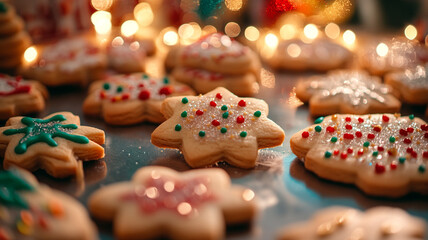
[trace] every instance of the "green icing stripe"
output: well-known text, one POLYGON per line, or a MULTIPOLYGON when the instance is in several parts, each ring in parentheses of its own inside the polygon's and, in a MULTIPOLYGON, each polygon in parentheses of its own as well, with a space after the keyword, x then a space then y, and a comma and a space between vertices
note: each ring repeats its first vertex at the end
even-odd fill
POLYGON ((20 196, 19 191, 33 191, 35 190, 33 186, 23 178, 22 178, 18 172, 11 170, 13 171, 0 171, 0 205, 4 205, 8 207, 17 207, 27 209, 29 209, 29 204, 25 199, 20 196))

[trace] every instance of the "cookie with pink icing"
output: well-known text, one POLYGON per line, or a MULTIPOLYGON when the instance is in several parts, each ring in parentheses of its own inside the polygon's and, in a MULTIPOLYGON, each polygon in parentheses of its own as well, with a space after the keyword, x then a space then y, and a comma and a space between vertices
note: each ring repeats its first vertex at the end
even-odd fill
POLYGON ((187 163, 194 168, 209 166, 224 161, 234 166, 244 168, 251 168, 255 167, 258 154, 258 149, 274 147, 283 143, 284 133, 280 127, 268 118, 268 105, 262 100, 251 98, 240 98, 224 88, 217 88, 204 95, 188 97, 173 97, 164 101, 161 110, 167 120, 154 130, 151 136, 151 142, 156 146, 164 148, 177 148, 181 150, 187 163))
POLYGON ((14 77, 8 75, 0 74, 0 120, 6 120, 14 116, 40 112, 45 109, 45 100, 48 96, 48 92, 46 88, 38 82, 34 81, 30 81, 24 80, 20 76, 14 77))
POLYGON ((32 62, 24 64, 20 70, 21 73, 26 77, 38 80, 39 81, 48 86, 75 85, 84 85, 89 81, 100 79, 103 75, 108 63, 107 56, 94 44, 87 38, 83 37, 76 37, 74 38, 61 40, 53 44, 38 47, 38 58, 32 62))
POLYGON ((400 197, 412 192, 427 194, 428 173, 426 169, 428 161, 428 125, 422 120, 411 115, 405 117, 389 114, 374 114, 370 115, 335 115, 318 118, 315 122, 316 124, 298 132, 291 137, 290 144, 292 152, 304 162, 305 168, 323 178, 334 181, 345 183, 354 184, 369 195, 393 197, 400 197))
POLYGON ((93 116, 99 116, 103 118, 105 122, 115 125, 130 125, 147 121, 157 123, 163 122, 165 119, 161 112, 161 105, 164 99, 175 96, 195 95, 194 91, 186 85, 172 81, 167 76, 162 79, 155 78, 143 73, 135 73, 131 75, 119 75, 113 76, 105 80, 94 82, 90 87, 89 94, 83 104, 83 110, 85 114, 93 116))
POLYGON ((223 169, 209 169, 193 170, 181 173, 165 167, 157 167, 151 166, 139 169, 134 175, 132 180, 113 184, 103 187, 91 195, 89 201, 89 209, 93 216, 99 219, 113 222, 114 235, 119 239, 151 239, 161 237, 169 237, 173 239, 223 239, 225 234, 225 226, 250 222, 255 214, 255 196, 252 190, 232 185, 229 177, 223 169))
POLYGON ((379 113, 392 113, 399 112, 401 107, 401 103, 394 95, 393 89, 389 86, 381 83, 380 78, 371 76, 364 71, 352 70, 336 70, 324 75, 311 77, 307 79, 302 79, 297 82, 296 89, 296 94, 298 98, 304 102, 309 102, 309 109, 311 114, 317 116, 339 113, 356 114, 379 113))
POLYGON ((281 41, 272 57, 268 59, 269 64, 276 69, 280 69, 296 71, 312 70, 319 71, 326 71, 343 67, 351 60, 352 54, 344 47, 328 39, 317 40, 311 43, 306 43, 299 39, 293 39, 289 40, 281 41))
POLYGON ((376 207, 363 211, 347 207, 334 206, 316 212, 313 217, 305 222, 290 225, 283 229, 278 236, 278 240, 333 240, 356 239, 367 239, 374 240, 393 239, 395 240, 404 239, 423 240, 426 233, 426 224, 422 219, 411 216, 403 210, 398 208, 384 207, 376 207))
POLYGON ((202 38, 198 41, 190 45, 177 49, 172 50, 166 61, 167 67, 174 66, 172 74, 177 81, 188 83, 199 93, 206 93, 217 87, 224 87, 236 94, 242 96, 251 96, 258 92, 258 81, 260 76, 261 66, 260 62, 256 54, 249 48, 223 34, 217 33, 213 33, 202 38))
POLYGON ((145 70, 146 51, 142 45, 142 42, 138 41, 130 41, 121 37, 117 37, 112 40, 112 44, 108 46, 107 51, 108 56, 109 60, 109 66, 116 71, 120 73, 128 73, 141 72, 145 70))

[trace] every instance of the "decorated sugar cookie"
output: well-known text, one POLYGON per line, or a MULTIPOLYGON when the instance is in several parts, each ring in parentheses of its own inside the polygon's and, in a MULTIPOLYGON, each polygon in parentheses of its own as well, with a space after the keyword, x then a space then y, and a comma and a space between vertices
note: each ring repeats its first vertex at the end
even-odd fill
POLYGON ((80 126, 80 118, 69 112, 58 112, 50 115, 43 119, 24 117, 13 117, 8 120, 5 127, 0 127, 0 154, 3 158, 3 165, 6 170, 15 165, 26 169, 32 171, 39 169, 43 169, 50 175, 54 177, 62 178, 75 175, 82 171, 81 166, 77 161, 83 161, 96 160, 104 157, 104 148, 99 144, 104 144, 105 135, 103 131, 95 128, 84 126, 80 126))
POLYGON ((90 92, 83 105, 84 113, 88 115, 101 116, 107 123, 115 125, 129 125, 147 121, 158 123, 163 122, 165 119, 161 112, 160 112, 162 101, 169 97, 175 96, 194 95, 194 91, 184 84, 173 82, 167 76, 162 79, 155 78, 143 73, 137 73, 130 75, 120 75, 114 76, 104 81, 98 81, 92 84, 89 91, 90 92))
POLYGON ((111 45, 108 46, 107 51, 108 56, 109 60, 109 66, 116 71, 120 73, 128 73, 141 72, 145 70, 145 66, 146 52, 140 41, 130 41, 121 37, 115 37, 112 41, 111 45))
POLYGON ((318 118, 313 126, 304 129, 293 135, 290 141, 290 145, 293 153, 304 162, 305 168, 313 172, 322 178, 339 182, 355 184, 366 193, 370 195, 393 197, 399 197, 411 192, 415 192, 428 195, 428 190, 424 187, 428 182, 428 174, 426 170, 428 161, 428 125, 422 120, 411 115, 405 117, 389 114, 374 114, 372 115, 335 115, 318 118))
POLYGON ((370 76, 366 72, 353 70, 339 70, 331 72, 324 76, 317 76, 306 79, 299 80, 296 87, 296 94, 299 99, 305 102, 309 102, 309 109, 311 114, 316 116, 340 113, 356 114, 379 113, 392 113, 399 112, 401 107, 401 103, 393 94, 392 88, 381 83, 379 78, 370 76))
POLYGON ((165 100, 162 106, 162 113, 168 119, 152 132, 151 142, 158 147, 177 148, 181 150, 187 163, 192 167, 200 167, 209 166, 221 161, 225 161, 231 165, 243 168, 250 168, 255 167, 259 149, 273 147, 282 144, 284 137, 284 131, 276 124, 267 118, 268 112, 268 105, 262 100, 251 98, 240 98, 223 88, 218 88, 206 94, 195 97, 176 97, 165 100))
POLYGON ((104 73, 104 71, 107 66, 107 58, 106 54, 102 53, 100 49, 89 40, 83 37, 75 37, 77 38, 65 39, 53 44, 38 48, 39 52, 39 56, 35 61, 25 64, 21 69, 21 73, 26 77, 38 80, 39 81, 48 86, 57 86, 74 84, 75 85, 83 85, 92 80, 100 79, 104 73))
POLYGON ((399 92, 402 99, 406 102, 414 104, 428 104, 428 78, 426 73, 428 65, 419 65, 414 68, 405 69, 405 70, 388 74, 385 77, 385 83, 391 86, 399 92))
POLYGON ((191 85, 198 93, 206 93, 217 87, 223 87, 240 96, 251 96, 258 92, 258 86, 257 82, 260 76, 261 66, 260 62, 256 54, 247 47, 232 39, 225 35, 218 33, 213 33, 202 38, 198 41, 188 46, 178 49, 173 49, 165 62, 168 68, 174 67, 172 74, 177 81, 183 82, 191 85))
POLYGON ((403 210, 398 208, 384 207, 375 207, 363 212, 356 209, 345 207, 332 207, 318 211, 311 219, 303 223, 292 224, 281 231, 278 237, 279 240, 333 240, 356 239, 368 239, 372 240, 395 239, 411 239, 415 240, 420 239, 424 239, 426 224, 422 219, 411 216, 403 210))
POLYGON ((326 71, 339 68, 344 66, 348 63, 352 56, 348 50, 342 46, 336 43, 326 39, 321 40, 317 40, 311 43, 305 43, 299 39, 293 39, 280 42, 272 58, 268 59, 271 66, 277 69, 291 70, 296 71, 311 70, 322 71, 326 71))
POLYGON ((0 74, 0 120, 6 120, 11 117, 17 115, 33 113, 42 111, 45 107, 45 99, 49 96, 46 88, 38 82, 22 80, 22 77, 14 77, 6 75, 0 74))
POLYGON ((21 170, 14 169, 9 171, 0 170, 0 189, 2 190, 0 196, 0 239, 4 240, 23 239, 34 239, 38 240, 53 239, 84 240, 92 240, 97 239, 97 234, 95 226, 90 219, 84 207, 74 199, 59 191, 53 190, 46 186, 38 184, 37 180, 28 172, 21 170))
POLYGON ((89 209, 93 216, 99 219, 113 222, 114 235, 119 239, 152 239, 158 237, 165 236, 175 239, 223 239, 226 225, 239 224, 250 222, 255 213, 254 193, 252 190, 232 185, 229 177, 223 169, 211 169, 193 170, 183 173, 179 173, 171 169, 163 167, 146 167, 138 170, 131 181, 117 183, 103 187, 90 196, 89 203, 89 209))

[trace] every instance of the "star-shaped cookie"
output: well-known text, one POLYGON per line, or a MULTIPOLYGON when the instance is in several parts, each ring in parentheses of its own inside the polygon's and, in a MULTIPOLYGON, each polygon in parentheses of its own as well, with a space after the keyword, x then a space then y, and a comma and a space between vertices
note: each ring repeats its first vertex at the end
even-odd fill
POLYGON ((104 149, 101 145, 105 140, 104 131, 92 127, 80 126, 80 121, 79 117, 69 112, 58 112, 50 115, 43 119, 32 118, 28 117, 13 117, 8 120, 5 127, 0 127, 0 156, 4 157, 3 164, 4 168, 7 169, 15 165, 26 169, 32 171, 39 169, 43 169, 50 175, 54 177, 61 178, 76 175, 82 166, 77 162, 80 161, 96 160, 104 157, 104 149))
POLYGON ((186 85, 171 81, 167 76, 162 79, 154 78, 142 73, 137 73, 130 75, 120 75, 114 76, 104 81, 98 81, 92 84, 89 91, 89 95, 84 102, 83 107, 84 114, 95 116, 101 116, 107 123, 115 125, 129 125, 147 121, 158 123, 163 122, 165 119, 161 112, 160 112, 162 101, 169 97, 174 96, 195 95, 194 91, 186 85))
POLYGON ((380 240, 384 239, 397 240, 406 239, 411 240, 424 239, 426 225, 423 220, 410 215, 403 210, 398 208, 384 207, 375 207, 363 212, 353 208, 336 206, 318 211, 308 222, 294 224, 281 231, 278 238, 280 240, 333 240, 356 239, 361 239, 380 240))
POLYGON ((37 180, 29 173, 23 170, 13 169, 8 171, 0 170, 0 239, 4 240, 19 239, 34 239, 38 240, 47 239, 90 240, 97 239, 97 234, 96 227, 90 219, 84 207, 74 199, 59 191, 53 190, 46 186, 38 184, 37 180))
POLYGON ((165 100, 161 110, 167 120, 154 130, 151 136, 151 142, 158 147, 179 148, 182 152, 187 163, 192 167, 200 167, 209 166, 221 161, 225 161, 231 165, 243 168, 250 168, 255 167, 259 149, 272 147, 282 144, 285 136, 283 130, 267 117, 268 113, 268 105, 262 100, 251 98, 240 98, 224 88, 217 88, 207 94, 193 97, 176 97, 165 100))
POLYGON ((366 193, 370 195, 393 197, 399 197, 411 192, 415 192, 428 195, 428 189, 424 186, 428 185, 428 173, 426 169, 428 161, 428 125, 422 120, 411 115, 407 117, 389 114, 374 114, 372 115, 334 115, 317 119, 316 124, 298 132, 291 137, 290 144, 292 152, 299 158, 304 161, 305 168, 313 172, 322 178, 343 183, 355 184, 366 193))
POLYGON ((96 218, 114 222, 114 235, 120 239, 150 239, 162 236, 167 236, 174 239, 222 239, 225 231, 225 225, 238 224, 250 222, 255 213, 254 191, 232 185, 229 177, 223 169, 209 169, 191 170, 183 173, 179 173, 166 167, 149 167, 142 168, 136 172, 130 182, 121 182, 106 186, 95 192, 89 199, 89 210, 96 218))
POLYGON ((299 80, 296 87, 296 94, 298 98, 305 102, 309 102, 310 113, 316 116, 333 114, 338 113, 356 114, 379 113, 394 113, 399 111, 401 107, 401 102, 395 98, 390 87, 381 83, 379 78, 368 75, 366 72, 353 70, 340 70, 333 71, 324 76, 317 76, 307 79, 299 80))
POLYGON ((48 92, 46 88, 38 82, 34 81, 28 81, 24 80, 20 77, 14 77, 2 74, 0 74, 0 120, 6 120, 13 116, 38 112, 41 111, 45 108, 45 100, 48 96, 48 92))

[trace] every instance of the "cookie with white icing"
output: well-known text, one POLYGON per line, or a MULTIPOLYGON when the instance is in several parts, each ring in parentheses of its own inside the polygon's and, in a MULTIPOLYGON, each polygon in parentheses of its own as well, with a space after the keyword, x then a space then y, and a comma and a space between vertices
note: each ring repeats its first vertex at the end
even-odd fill
POLYGON ((335 206, 323 209, 315 213, 313 217, 305 222, 290 225, 280 232, 278 239, 283 240, 333 240, 356 239, 384 240, 382 239, 399 240, 406 239, 411 240, 424 239, 426 224, 422 219, 411 216, 403 210, 398 208, 384 207, 376 207, 363 211, 352 208, 335 206))
POLYGON ((393 197, 400 197, 412 192, 428 194, 428 173, 426 169, 428 161, 428 125, 422 120, 411 115, 406 117, 389 114, 374 114, 370 115, 335 115, 318 118, 314 125, 299 131, 291 137, 290 144, 292 152, 304 162, 305 168, 322 178, 343 183, 354 184, 369 195, 393 197))
POLYGON ((30 81, 24 80, 20 77, 14 77, 2 74, 0 74, 0 120, 6 120, 14 116, 33 113, 39 112, 45 109, 45 100, 48 96, 48 92, 46 88, 38 82, 34 81, 30 81))
POLYGON ((217 87, 223 87, 240 96, 251 96, 258 92, 258 82, 260 77, 261 65, 257 55, 249 48, 223 34, 217 33, 213 33, 202 38, 198 41, 190 45, 177 49, 171 50, 171 56, 168 56, 166 63, 167 67, 175 66, 172 72, 173 77, 178 81, 190 84, 198 93, 206 93, 217 87))
POLYGON ((165 167, 151 167, 140 168, 134 175, 131 181, 120 182, 103 187, 91 195, 88 203, 90 211, 95 218, 113 222, 114 235, 119 239, 151 239, 161 237, 169 237, 173 239, 207 239, 211 240, 224 238, 226 225, 240 224, 250 222, 255 214, 255 196, 252 190, 232 185, 229 177, 223 169, 210 169, 192 170, 180 173, 165 167))
POLYGON ((273 68, 278 69, 297 71, 311 70, 320 71, 326 71, 343 67, 351 60, 352 54, 344 47, 330 40, 324 39, 317 40, 311 43, 306 43, 299 39, 292 39, 280 42, 273 56, 268 61, 273 68))
POLYGON ((85 114, 95 116, 101 116, 105 122, 115 125, 130 125, 147 121, 157 123, 163 122, 165 118, 161 112, 161 107, 163 100, 173 96, 178 96, 195 95, 194 91, 186 85, 172 81, 167 76, 162 79, 151 77, 149 75, 141 73, 135 73, 131 75, 121 75, 113 76, 105 80, 95 82, 91 85, 88 96, 83 103, 83 110, 85 114))
POLYGON ((0 170, 0 187, 3 191, 0 195, 0 239, 8 240, 19 239, 25 240, 33 239, 37 240, 54 239, 79 240, 93 240, 98 239, 96 227, 90 219, 84 207, 74 199, 59 191, 51 189, 47 186, 39 184, 35 178, 28 172, 21 170, 14 169, 8 171, 0 170))
POLYGON ((333 114, 338 113, 356 114, 379 113, 398 113, 401 107, 401 103, 393 94, 393 89, 389 86, 382 84, 380 79, 369 75, 365 71, 351 70, 336 70, 322 76, 316 76, 306 79, 302 79, 297 82, 296 89, 296 94, 298 98, 304 102, 309 102, 309 109, 311 114, 316 116, 333 114))
POLYGON ((84 85, 88 82, 93 80, 100 79, 103 75, 108 63, 107 57, 105 53, 88 39, 82 36, 69 39, 64 39, 50 45, 38 47, 39 53, 37 59, 30 63, 24 64, 20 70, 21 74, 26 77, 37 80, 48 86, 75 85, 84 85))
POLYGON ((0 156, 3 157, 3 167, 7 169, 13 166, 17 166, 32 171, 39 169, 43 169, 50 175, 54 177, 61 178, 83 174, 81 161, 97 160, 104 157, 104 149, 100 144, 104 144, 105 138, 104 131, 92 127, 80 126, 80 118, 69 112, 58 112, 50 115, 42 119, 26 117, 14 117, 9 119, 4 127, 0 127, 0 156))
POLYGON ((240 98, 224 88, 217 88, 207 94, 193 97, 175 97, 166 99, 163 103, 161 110, 167 120, 154 130, 151 136, 151 142, 156 146, 166 148, 177 148, 181 150, 187 163, 193 168, 210 166, 218 162, 224 161, 234 166, 244 168, 253 168, 256 164, 258 149, 274 147, 282 144, 284 137, 284 130, 268 118, 268 105, 262 100, 251 98, 240 98))
POLYGON ((130 41, 121 37, 117 37, 112 40, 112 44, 108 46, 107 51, 108 56, 109 60, 109 66, 116 71, 120 73, 128 73, 141 72, 145 70, 146 52, 142 45, 141 41, 130 41))

